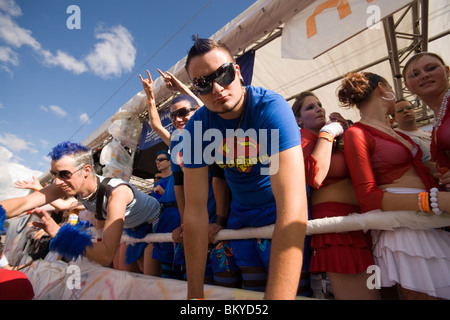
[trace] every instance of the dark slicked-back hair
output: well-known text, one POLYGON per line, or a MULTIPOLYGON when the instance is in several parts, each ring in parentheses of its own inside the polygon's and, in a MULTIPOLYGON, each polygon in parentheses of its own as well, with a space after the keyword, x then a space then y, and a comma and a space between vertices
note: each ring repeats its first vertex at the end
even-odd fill
POLYGON ((228 53, 232 61, 231 62, 235 63, 235 60, 229 48, 225 45, 221 43, 214 40, 210 39, 199 38, 197 34, 192 37, 194 44, 189 51, 186 62, 185 68, 189 75, 189 71, 188 69, 192 58, 198 56, 205 54, 212 50, 217 48, 223 50, 228 53))

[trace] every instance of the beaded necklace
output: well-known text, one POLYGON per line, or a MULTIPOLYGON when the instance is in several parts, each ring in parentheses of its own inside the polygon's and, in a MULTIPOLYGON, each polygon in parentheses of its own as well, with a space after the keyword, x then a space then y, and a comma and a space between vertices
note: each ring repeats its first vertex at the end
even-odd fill
POLYGON ((439 113, 437 117, 434 122, 433 127, 437 130, 442 123, 444 117, 446 113, 447 107, 447 102, 448 98, 450 95, 450 89, 449 89, 444 96, 443 100, 442 101, 441 106, 439 110, 439 113))

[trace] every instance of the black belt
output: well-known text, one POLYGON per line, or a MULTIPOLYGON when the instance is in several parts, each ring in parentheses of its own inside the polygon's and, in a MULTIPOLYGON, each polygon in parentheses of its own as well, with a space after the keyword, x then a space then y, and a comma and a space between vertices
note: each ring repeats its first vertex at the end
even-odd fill
POLYGON ((161 213, 167 208, 173 207, 177 207, 177 202, 170 202, 164 203, 166 202, 161 202, 160 205, 160 213, 161 213))

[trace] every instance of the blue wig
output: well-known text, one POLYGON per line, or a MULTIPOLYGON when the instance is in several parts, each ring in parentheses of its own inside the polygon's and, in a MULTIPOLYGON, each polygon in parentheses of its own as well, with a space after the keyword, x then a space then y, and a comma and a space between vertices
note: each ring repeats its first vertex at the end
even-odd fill
POLYGON ((50 250, 57 252, 66 258, 71 259, 75 259, 80 256, 84 255, 87 245, 92 246, 91 233, 86 229, 90 226, 89 222, 83 223, 84 222, 79 222, 74 226, 69 223, 62 226, 54 238, 50 242, 50 250))
POLYGON ((91 149, 87 147, 78 143, 74 143, 69 141, 65 141, 60 143, 52 149, 52 151, 48 154, 51 158, 53 162, 54 161, 61 159, 63 156, 76 154, 80 152, 87 152, 91 149))

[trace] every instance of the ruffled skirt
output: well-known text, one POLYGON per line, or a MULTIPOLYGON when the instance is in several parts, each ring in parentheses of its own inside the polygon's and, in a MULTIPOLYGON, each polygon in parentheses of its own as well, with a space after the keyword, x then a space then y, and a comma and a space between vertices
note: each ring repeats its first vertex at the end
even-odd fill
MULTIPOLYGON (((329 272, 347 274, 355 274, 367 271, 368 266, 374 265, 374 261, 371 251, 371 238, 369 233, 366 233, 362 231, 355 231, 339 233, 335 233, 315 234, 311 236, 311 246, 312 252, 310 264, 310 272, 314 273, 329 272)), ((345 216, 352 213, 356 213, 360 211, 359 207, 335 202, 316 205, 312 208, 312 217, 315 219, 338 216, 345 216)))
POLYGON ((375 262, 380 268, 381 276, 381 287, 389 287, 399 283, 404 288, 415 291, 425 293, 431 296, 447 299, 450 299, 450 233, 445 231, 436 229, 422 230, 414 230, 406 228, 400 228, 393 231, 372 231, 372 235, 375 246, 373 253, 375 262))

